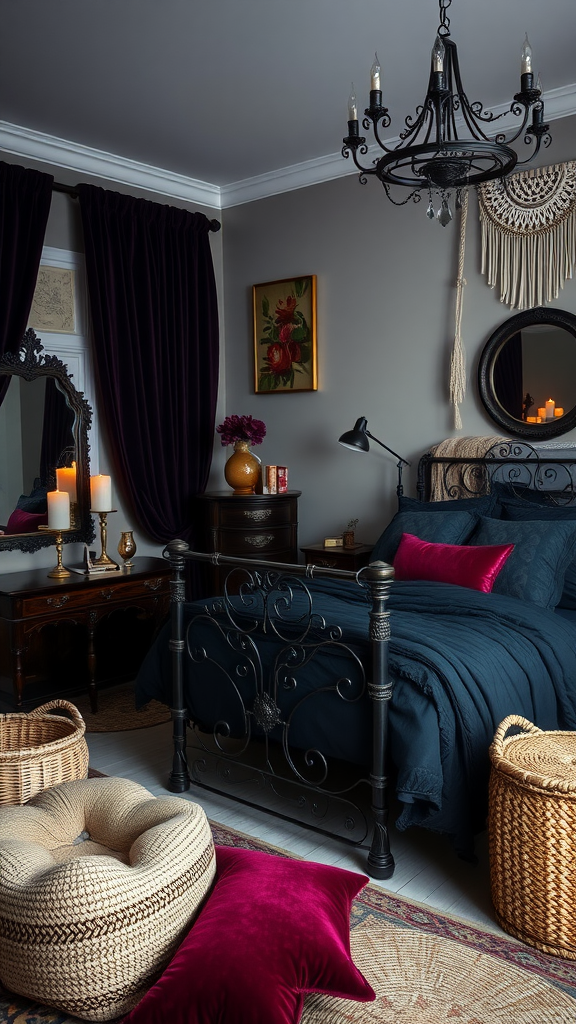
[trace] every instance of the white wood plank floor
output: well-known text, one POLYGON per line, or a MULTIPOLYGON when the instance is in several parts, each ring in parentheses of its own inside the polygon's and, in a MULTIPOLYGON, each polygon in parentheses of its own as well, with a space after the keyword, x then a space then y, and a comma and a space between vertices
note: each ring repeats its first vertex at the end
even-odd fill
MULTIPOLYGON (((501 930, 495 921, 490 896, 486 833, 477 838, 478 864, 470 864, 458 859, 446 839, 421 829, 413 829, 401 834, 391 827, 391 842, 396 868, 392 878, 383 882, 372 881, 387 890, 458 916, 501 934, 501 930)), ((183 796, 200 804, 212 820, 268 842, 305 858, 365 873, 366 852, 213 793, 194 786, 183 796)), ((125 732, 87 734, 91 766, 107 774, 128 778, 138 782, 156 795, 164 795, 171 764, 171 722, 162 725, 125 732)))

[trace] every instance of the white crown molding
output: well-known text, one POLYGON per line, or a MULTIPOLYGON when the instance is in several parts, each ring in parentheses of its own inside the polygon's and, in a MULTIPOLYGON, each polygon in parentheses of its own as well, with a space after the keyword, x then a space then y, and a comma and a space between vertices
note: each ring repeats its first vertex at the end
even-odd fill
POLYGON ((21 157, 25 157, 62 168, 150 191, 159 194, 220 209, 220 190, 217 186, 166 170, 62 139, 0 120, 0 150, 21 157))
MULTIPOLYGON (((344 160, 339 152, 273 171, 219 187, 202 181, 38 132, 0 120, 0 150, 21 157, 25 157, 59 167, 150 191, 155 193, 221 210, 290 191, 304 188, 358 172, 350 160, 344 160)), ((576 114, 576 82, 544 93, 546 122, 576 114)), ((498 121, 498 131, 510 131, 518 121, 511 115, 498 121)), ((492 108, 494 115, 503 113, 510 108, 508 103, 492 108)), ((368 155, 368 161, 380 151, 375 145, 368 155)), ((397 137, 385 140, 389 147, 399 141, 397 137)))
MULTIPOLYGON (((221 187, 221 205, 223 209, 296 189, 307 187, 344 176, 358 173, 357 169, 350 158, 345 160, 339 152, 221 187)), ((576 83, 544 93, 546 122, 576 114, 576 83)), ((495 131, 511 131, 518 123, 518 119, 512 115, 501 118, 495 131)), ((367 165, 382 152, 376 144, 371 146, 365 160, 367 165)), ((504 104, 489 109, 497 116, 509 110, 510 104, 504 104)), ((400 141, 398 136, 384 140, 388 147, 395 146, 400 141)))

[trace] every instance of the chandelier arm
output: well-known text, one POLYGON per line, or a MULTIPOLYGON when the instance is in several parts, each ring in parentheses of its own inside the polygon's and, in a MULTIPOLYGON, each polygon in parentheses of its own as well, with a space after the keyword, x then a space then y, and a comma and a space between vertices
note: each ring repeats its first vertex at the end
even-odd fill
MULTIPOLYGON (((369 174, 371 175, 375 173, 374 168, 370 166, 364 166, 357 158, 357 151, 355 147, 352 151, 352 155, 353 161, 358 170, 363 174, 369 174)), ((368 145, 364 145, 358 148, 362 155, 366 155, 368 152, 368 145)))
MULTIPOLYGON (((373 128, 373 131, 375 139, 379 146, 384 152, 388 154, 394 151, 394 147, 388 147, 385 142, 381 138, 378 129, 378 125, 375 121, 373 128)), ((389 120, 387 124, 383 124, 383 127, 389 127, 389 120)))
POLYGON ((529 163, 536 157, 540 150, 542 143, 546 149, 550 144, 552 140, 549 133, 544 133, 546 134, 536 136, 535 141, 534 140, 534 136, 527 135, 523 141, 528 145, 532 144, 534 147, 524 160, 518 160, 517 164, 518 168, 524 166, 529 163))
POLYGON ((434 124, 434 117, 430 107, 426 104, 417 108, 416 113, 416 120, 411 124, 413 115, 408 115, 405 119, 405 128, 400 132, 399 137, 400 141, 399 146, 403 144, 406 140, 414 139, 416 141, 420 132, 426 127, 423 141, 428 143, 434 124))

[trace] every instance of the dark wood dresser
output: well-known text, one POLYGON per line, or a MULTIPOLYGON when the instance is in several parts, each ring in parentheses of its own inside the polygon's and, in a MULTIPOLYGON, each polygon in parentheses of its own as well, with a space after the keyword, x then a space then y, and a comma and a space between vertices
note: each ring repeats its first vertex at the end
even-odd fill
MULTIPOLYGON (((198 550, 248 558, 258 558, 282 562, 298 562, 297 530, 298 526, 298 501, 301 491, 292 491, 276 494, 235 495, 232 491, 204 492, 196 501, 196 511, 198 527, 198 550)), ((203 586, 207 593, 221 593, 220 589, 229 567, 209 567, 203 577, 203 586)))
POLYGON ((170 565, 161 558, 135 557, 133 567, 88 578, 75 573, 64 579, 48 578, 48 568, 0 575, 0 704, 4 710, 17 709, 27 710, 50 699, 88 690, 93 709, 97 709, 97 687, 134 678, 158 628, 168 614, 170 565))

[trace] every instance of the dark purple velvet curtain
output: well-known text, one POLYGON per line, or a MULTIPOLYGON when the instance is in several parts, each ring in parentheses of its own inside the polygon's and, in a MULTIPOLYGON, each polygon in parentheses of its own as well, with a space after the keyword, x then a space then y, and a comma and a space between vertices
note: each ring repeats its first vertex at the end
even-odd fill
POLYGON ((130 503, 142 529, 159 544, 178 537, 193 541, 192 498, 206 488, 213 450, 219 355, 217 300, 209 236, 210 223, 205 216, 83 184, 78 187, 85 240, 86 268, 94 335, 94 356, 100 409, 105 425, 116 475, 114 483, 130 503))
MULTIPOLYGON (((8 352, 15 353, 19 349, 28 320, 36 283, 51 201, 53 177, 35 170, 0 162, 0 357, 8 352)), ((0 404, 10 381, 9 376, 0 383, 0 404)))

